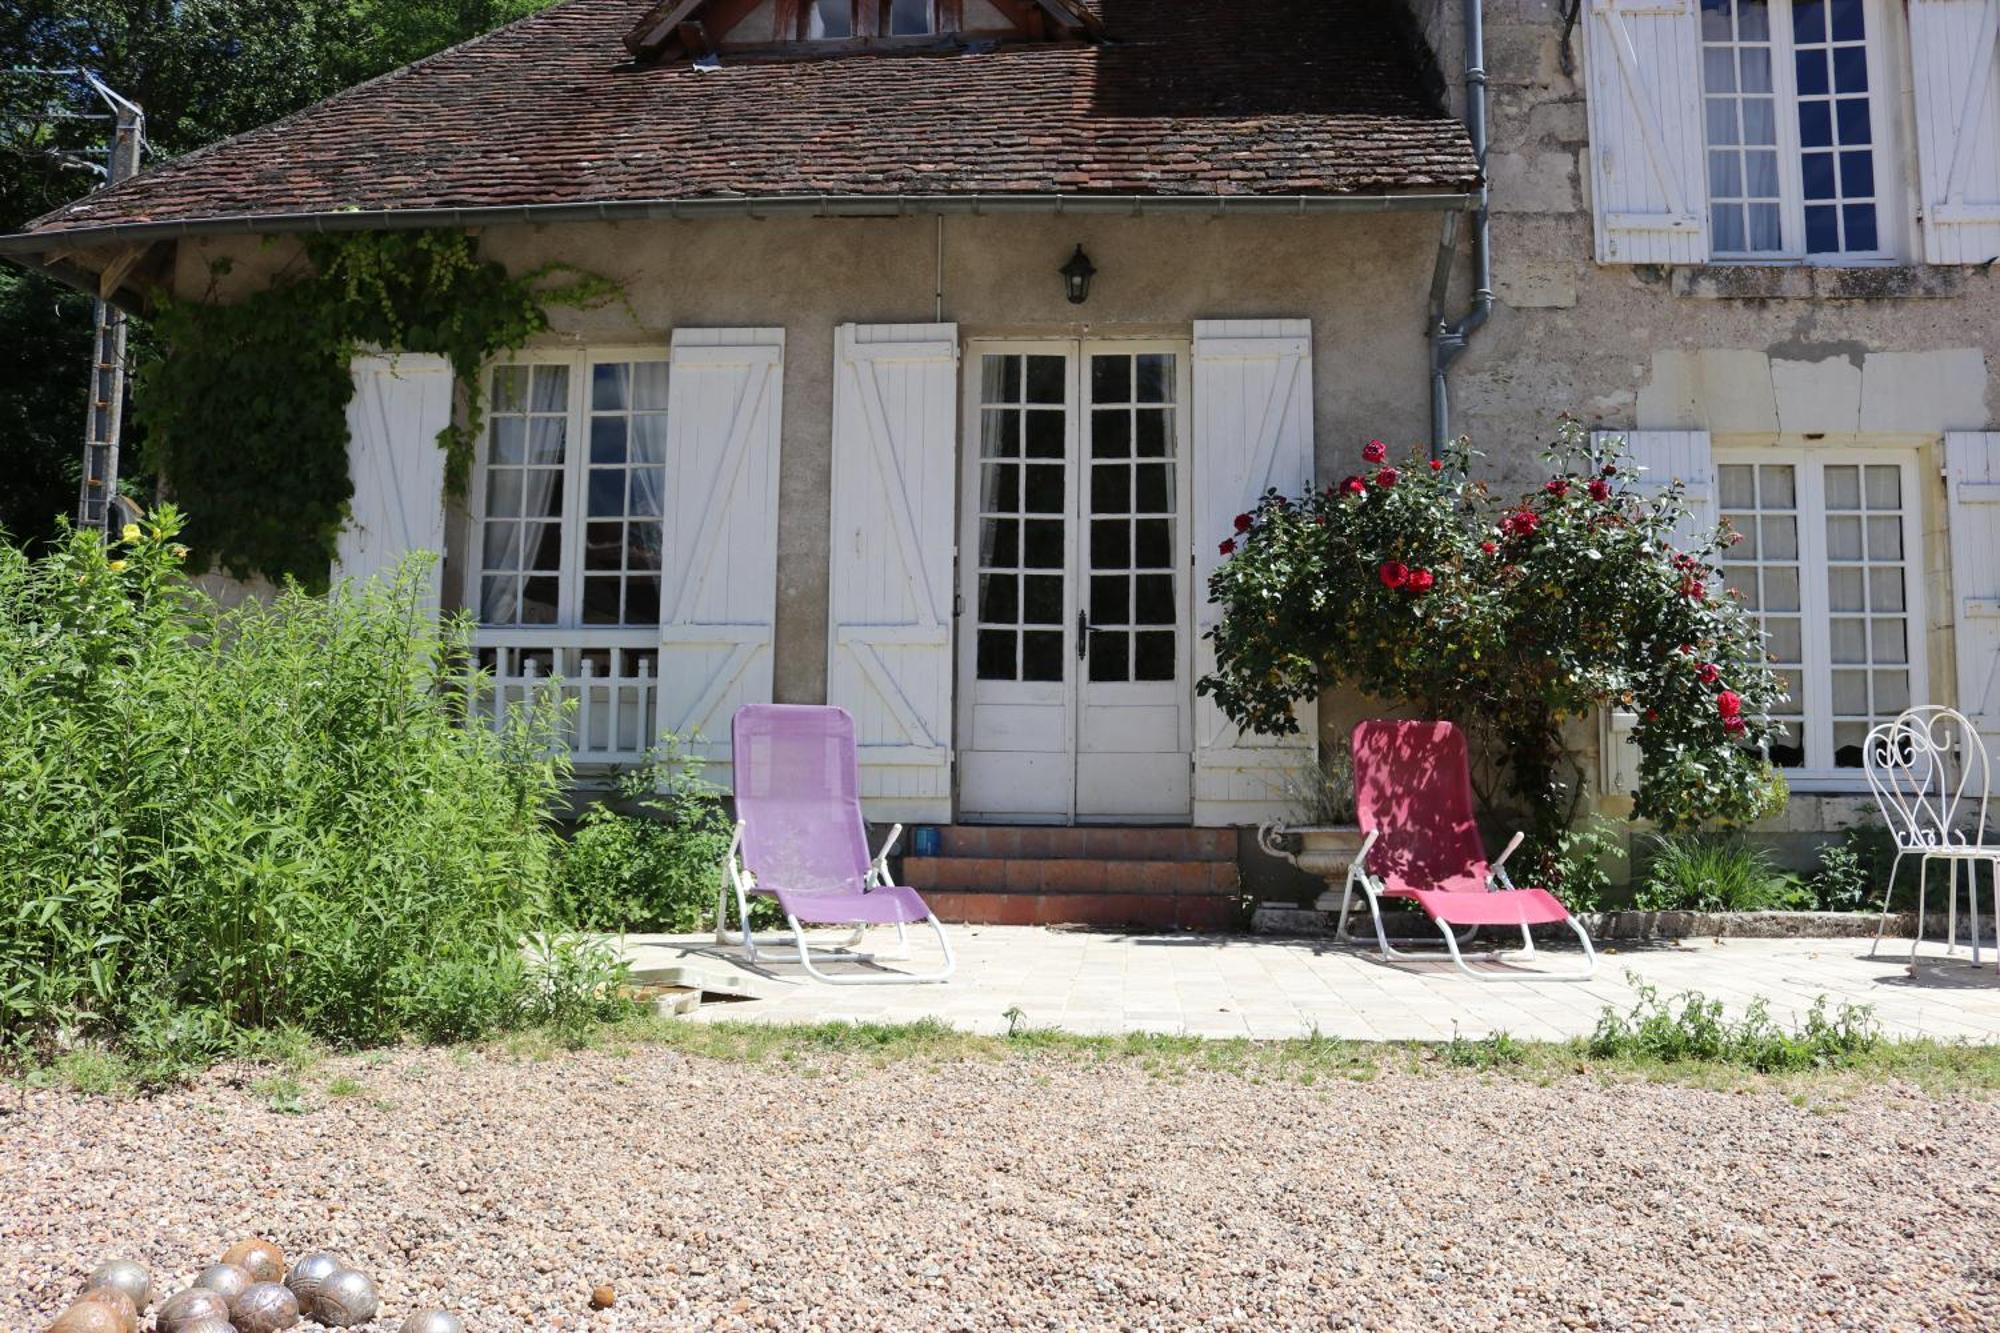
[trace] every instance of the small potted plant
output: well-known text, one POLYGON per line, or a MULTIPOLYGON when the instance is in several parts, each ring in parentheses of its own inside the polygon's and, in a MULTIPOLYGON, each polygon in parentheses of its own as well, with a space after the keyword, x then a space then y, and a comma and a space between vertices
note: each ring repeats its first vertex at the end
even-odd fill
POLYGON ((1314 767, 1287 781, 1286 795, 1293 808, 1293 818, 1261 825, 1258 831, 1259 846, 1272 855, 1284 859, 1306 873, 1322 878, 1329 886, 1315 906, 1320 910, 1338 910, 1340 894, 1364 839, 1356 817, 1351 757, 1344 745, 1322 757, 1314 767))

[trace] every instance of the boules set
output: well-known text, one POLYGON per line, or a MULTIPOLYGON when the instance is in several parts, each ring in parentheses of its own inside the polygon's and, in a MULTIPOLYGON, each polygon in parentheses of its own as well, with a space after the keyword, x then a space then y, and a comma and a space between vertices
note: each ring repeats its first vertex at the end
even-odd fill
MULTIPOLYGON (((380 1300, 372 1279, 328 1252, 312 1252, 288 1267, 282 1249, 266 1239, 248 1237, 231 1246, 216 1263, 203 1270, 191 1286, 164 1298, 154 1311, 154 1333, 283 1333, 307 1319, 330 1328, 348 1328, 370 1323, 380 1310, 380 1300)), ((138 1333, 145 1313, 153 1306, 154 1286, 147 1268, 131 1260, 113 1259, 93 1269, 77 1299, 47 1326, 47 1333, 138 1333)), ((400 1326, 401 1333, 465 1333, 464 1321, 447 1311, 432 1309, 410 1313, 400 1326)))

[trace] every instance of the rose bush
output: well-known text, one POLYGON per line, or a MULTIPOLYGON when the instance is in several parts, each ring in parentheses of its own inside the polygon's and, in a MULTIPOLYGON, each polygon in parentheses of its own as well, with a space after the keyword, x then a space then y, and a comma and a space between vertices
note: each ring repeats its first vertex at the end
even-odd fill
POLYGON ((1635 468, 1619 443, 1597 445, 1574 421, 1564 421, 1547 457, 1551 475, 1526 495, 1501 502, 1470 476, 1471 448, 1462 440, 1440 459, 1398 470, 1377 440, 1362 450, 1367 469, 1304 497, 1268 493, 1254 511, 1238 518, 1208 592, 1223 614, 1211 633, 1217 665, 1197 686, 1238 724, 1267 735, 1297 730, 1293 707, 1341 684, 1460 722, 1481 739, 1546 843, 1570 823, 1582 791, 1581 766, 1563 742, 1563 723, 1612 705, 1634 711, 1641 762, 1635 813, 1670 828, 1756 819, 1782 798, 1783 787, 1759 748, 1774 729, 1768 710, 1783 697, 1755 619, 1719 590, 1718 554, 1734 537, 1720 529, 1683 551, 1673 538, 1689 512, 1680 483, 1639 491, 1635 468))

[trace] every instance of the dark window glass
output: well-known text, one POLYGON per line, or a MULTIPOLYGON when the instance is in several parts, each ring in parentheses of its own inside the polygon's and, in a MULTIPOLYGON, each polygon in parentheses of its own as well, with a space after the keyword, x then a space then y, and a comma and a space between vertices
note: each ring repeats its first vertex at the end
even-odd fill
POLYGON ((1130 580, 1122 575, 1091 577, 1090 621, 1095 626, 1104 627, 1123 626, 1131 623, 1129 602, 1130 580))
POLYGON ((1137 533, 1136 566, 1142 568, 1170 568, 1172 564, 1171 555, 1171 541, 1172 519, 1140 519, 1136 524, 1137 533))
POLYGON ((557 615, 558 581, 552 577, 533 577, 525 580, 520 623, 531 624, 555 624, 557 615))
POLYGON ((624 524, 614 523, 589 523, 586 528, 585 557, 584 566, 586 570, 621 570, 625 543, 624 524))
POLYGON ((1168 456, 1168 413, 1163 410, 1149 410, 1136 413, 1136 452, 1139 457, 1155 458, 1168 456))
POLYGON ((1808 149, 1829 147, 1833 144, 1832 114, 1830 104, 1824 101, 1806 101, 1799 104, 1801 146, 1808 149))
POLYGON ((1026 545, 1024 567, 1040 569, 1062 568, 1064 561, 1064 523, 1059 520, 1034 520, 1026 523, 1026 545))
POLYGON ((1094 411, 1092 421, 1092 456, 1101 459, 1117 459, 1130 457, 1130 411, 1123 409, 1094 411))
POLYGON ((1020 560, 1020 522, 1012 520, 989 519, 984 522, 984 546, 981 563, 989 567, 1006 568, 1019 566, 1020 560))
POLYGON ((1170 574, 1147 574, 1136 577, 1136 587, 1134 623, 1149 625, 1172 625, 1177 621, 1174 593, 1174 577, 1170 574))
POLYGON ((660 617, 661 579, 656 576, 629 577, 626 581, 626 602, 624 622, 629 625, 657 624, 660 617))
POLYGON ((1862 46, 1836 47, 1833 52, 1833 79, 1835 91, 1844 94, 1865 93, 1869 88, 1866 48, 1862 46))
POLYGON ((1094 568, 1108 570, 1128 569, 1131 565, 1131 525, 1127 520, 1099 520, 1091 523, 1091 563, 1094 568))
POLYGON ((1088 651, 1089 675, 1092 682, 1121 682, 1130 679, 1128 662, 1129 636, 1123 632, 1101 633, 1093 632, 1088 651))
POLYGON ((1824 0, 1796 0, 1793 6, 1794 34, 1795 40, 1801 44, 1823 42, 1826 34, 1824 0))
POLYGON ((1023 606, 1022 623, 1033 625, 1061 625, 1064 620, 1063 596, 1064 580, 1059 576, 1024 576, 1023 581, 1023 606))
POLYGON ((1008 409, 988 409, 983 412, 982 456, 990 458, 1015 458, 1020 456, 1020 412, 1008 409))
POLYGON ((1013 513, 1020 511, 1020 468, 1013 464, 986 464, 984 493, 982 503, 986 512, 1013 513))
POLYGON ((1035 458, 1062 458, 1065 454, 1065 419, 1063 413, 1051 411, 1025 412, 1026 455, 1035 458))
POLYGON ((624 514, 625 490, 624 474, 622 470, 610 471, 597 470, 592 472, 588 486, 588 513, 592 516, 615 516, 624 514))
POLYGON ((932 31, 931 0, 892 0, 890 11, 890 36, 924 35, 932 31))
POLYGON ((620 619, 620 590, 621 580, 615 577, 588 577, 584 580, 583 619, 585 624, 618 624, 620 619))
MULTIPOLYGON (((597 417, 591 421, 590 460, 593 464, 623 464, 626 458, 627 421, 622 417, 597 417)), ((614 367, 597 367, 600 371, 614 367)))
POLYGON ((1026 388, 1026 401, 1031 403, 1060 404, 1066 402, 1065 385, 1067 361, 1064 356, 1028 356, 1027 361, 1026 388))
POLYGON ((1845 230, 1846 250, 1853 252, 1863 252, 1877 249, 1879 245, 1876 223, 1876 210, 1872 204, 1845 205, 1842 211, 1845 230))
POLYGON ((662 568, 663 530, 659 523, 633 523, 628 525, 627 544, 627 568, 635 570, 657 570, 662 568))
POLYGON ((1093 356, 1092 361, 1091 397, 1094 403, 1125 403, 1130 401, 1131 386, 1130 359, 1124 356, 1093 356))
POLYGON ((1016 634, 1010 630, 980 630, 977 639, 977 670, 979 678, 985 680, 1014 680, 1016 676, 1016 634))
POLYGON ((1092 470, 1092 508, 1094 512, 1116 514, 1129 512, 1131 505, 1131 473, 1124 465, 1096 466, 1092 470))
POLYGON ((1137 467, 1137 494, 1135 509, 1139 512, 1169 512, 1172 507, 1170 496, 1171 466, 1166 464, 1148 464, 1137 467))
POLYGON ((1026 468, 1025 512, 1043 514, 1062 514, 1066 508, 1064 490, 1064 469, 1061 464, 1030 466, 1026 468))
POLYGON ((1874 193, 1874 186, 1871 151, 1853 151, 1840 153, 1840 180, 1842 193, 1849 197, 1871 197, 1874 193))
POLYGON ((1824 49, 1815 48, 1797 51, 1795 55, 1795 70, 1798 94, 1802 96, 1823 95, 1829 91, 1827 56, 1824 49))
POLYGON ((1166 681, 1176 677, 1176 637, 1173 632, 1150 631, 1135 634, 1134 679, 1145 681, 1166 681))
POLYGON ((978 614, 981 621, 991 624, 1017 624, 1019 608, 1018 576, 1010 574, 986 574, 979 578, 980 591, 978 614))
POLYGON ((1815 152, 1802 155, 1802 185, 1804 197, 1809 200, 1834 198, 1836 192, 1834 160, 1832 153, 1815 152))
POLYGON ((1065 635, 1061 631, 1051 632, 1027 632, 1022 635, 1022 679, 1032 681, 1061 681, 1064 674, 1065 635))
POLYGON ((1808 251, 1814 253, 1833 253, 1839 251, 1839 242, 1837 222, 1837 210, 1831 205, 1809 207, 1805 209, 1806 243, 1808 251))
POLYGON ((1836 101, 1836 127, 1841 145, 1845 147, 1854 147, 1871 143, 1869 106, 1867 98, 1841 98, 1836 101))
POLYGON ((1140 355, 1137 359, 1138 381, 1137 401, 1144 403, 1163 403, 1172 401, 1172 380, 1173 358, 1170 354, 1153 353, 1140 355))

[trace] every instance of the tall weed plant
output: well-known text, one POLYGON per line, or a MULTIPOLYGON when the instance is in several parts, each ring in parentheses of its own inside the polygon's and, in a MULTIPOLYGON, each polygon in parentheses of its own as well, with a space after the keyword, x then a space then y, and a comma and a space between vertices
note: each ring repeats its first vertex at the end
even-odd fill
POLYGON ((1668 834, 1649 838, 1634 902, 1639 910, 1719 912, 1811 909, 1815 904, 1813 892, 1780 867, 1770 849, 1731 835, 1668 834))
POLYGON ((503 730, 464 725, 472 682, 465 671, 466 626, 427 609, 428 558, 414 557, 391 579, 223 609, 184 577, 179 515, 167 508, 112 543, 78 531, 37 559, 0 543, 0 991, 0 1033, 15 1047, 103 1040, 195 1056, 243 1029, 288 1024, 335 1042, 473 1035, 520 1017, 527 990, 522 941, 550 921, 548 895, 559 844, 547 814, 567 775, 550 702, 503 730))

